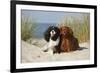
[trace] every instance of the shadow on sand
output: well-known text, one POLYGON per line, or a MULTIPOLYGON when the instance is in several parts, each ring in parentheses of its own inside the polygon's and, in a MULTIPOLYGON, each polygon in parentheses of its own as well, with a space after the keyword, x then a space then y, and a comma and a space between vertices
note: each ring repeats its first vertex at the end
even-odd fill
POLYGON ((79 47, 78 50, 80 50, 80 51, 85 49, 89 49, 85 47, 79 47))

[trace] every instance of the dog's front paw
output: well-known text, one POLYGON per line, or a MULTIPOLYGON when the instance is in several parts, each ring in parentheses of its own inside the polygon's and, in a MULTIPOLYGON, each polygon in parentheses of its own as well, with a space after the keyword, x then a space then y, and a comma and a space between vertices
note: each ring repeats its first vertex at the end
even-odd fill
POLYGON ((54 55, 53 50, 49 49, 46 53, 50 54, 48 55, 53 55, 53 53, 54 55))

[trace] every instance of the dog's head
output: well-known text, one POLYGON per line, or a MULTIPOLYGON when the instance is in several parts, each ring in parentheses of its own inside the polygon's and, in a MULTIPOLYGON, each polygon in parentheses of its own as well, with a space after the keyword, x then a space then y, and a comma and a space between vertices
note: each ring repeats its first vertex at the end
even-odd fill
POLYGON ((69 37, 73 35, 73 32, 71 28, 66 26, 62 26, 61 28, 60 26, 60 35, 64 37, 69 37))
POLYGON ((53 40, 55 40, 59 37, 60 33, 60 31, 58 27, 54 26, 49 26, 49 28, 45 31, 44 36, 45 40, 48 42, 50 38, 53 40))

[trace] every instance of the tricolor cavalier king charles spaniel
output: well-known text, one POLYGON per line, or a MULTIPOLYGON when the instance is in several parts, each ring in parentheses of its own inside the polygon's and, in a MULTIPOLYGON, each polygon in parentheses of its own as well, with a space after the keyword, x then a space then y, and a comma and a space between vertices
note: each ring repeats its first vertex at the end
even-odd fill
POLYGON ((45 32, 44 34, 44 38, 47 42, 48 43, 46 48, 45 48, 44 52, 50 52, 48 53, 53 54, 57 52, 58 52, 59 48, 60 36, 60 31, 58 27, 54 26, 49 26, 49 27, 45 32))

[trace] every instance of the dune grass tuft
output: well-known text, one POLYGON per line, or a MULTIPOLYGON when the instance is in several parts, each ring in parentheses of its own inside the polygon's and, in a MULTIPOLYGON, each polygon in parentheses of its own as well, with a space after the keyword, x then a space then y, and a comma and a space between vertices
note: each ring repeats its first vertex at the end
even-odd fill
POLYGON ((22 40, 26 41, 27 40, 33 37, 34 32, 36 27, 36 24, 28 17, 23 17, 21 23, 21 36, 22 40))
POLYGON ((83 15, 82 18, 79 19, 74 17, 67 18, 67 16, 63 19, 63 23, 62 21, 59 26, 67 26, 71 28, 72 28, 73 31, 76 38, 78 38, 78 40, 81 44, 81 42, 86 42, 90 40, 90 20, 89 16, 85 15, 83 15))

